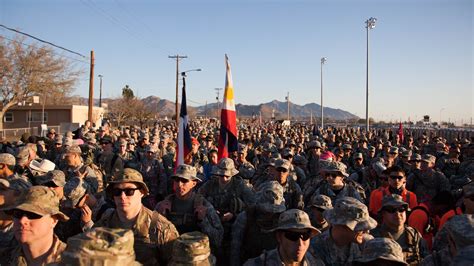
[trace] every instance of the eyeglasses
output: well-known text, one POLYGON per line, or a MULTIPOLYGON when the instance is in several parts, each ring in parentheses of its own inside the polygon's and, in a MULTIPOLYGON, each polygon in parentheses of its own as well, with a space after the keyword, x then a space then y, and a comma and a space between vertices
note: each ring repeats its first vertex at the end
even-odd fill
POLYGON ((404 176, 390 175, 389 177, 392 179, 402 180, 404 177, 404 176))
POLYGON ((11 214, 13 217, 14 218, 19 220, 23 217, 27 217, 30 220, 36 220, 41 218, 44 216, 40 215, 30 212, 16 209, 12 211, 11 214))
POLYGON ((330 178, 328 177, 332 178, 336 178, 340 175, 336 173, 325 173, 325 177, 330 178))
POLYGON ((284 231, 284 237, 291 241, 297 241, 300 239, 302 239, 304 241, 308 240, 311 236, 311 232, 312 231, 302 232, 284 231))
POLYGON ((385 207, 384 206, 383 211, 385 211, 392 214, 396 212, 403 213, 401 212, 405 212, 407 211, 407 207, 403 206, 399 206, 401 207, 385 207))
POLYGON ((139 188, 126 188, 124 189, 114 189, 112 192, 113 196, 118 197, 122 195, 122 192, 125 193, 126 196, 133 196, 136 190, 139 190, 139 188))
POLYGON ((176 177, 172 179, 174 180, 173 181, 177 183, 181 182, 182 183, 188 183, 190 180, 183 178, 176 177))

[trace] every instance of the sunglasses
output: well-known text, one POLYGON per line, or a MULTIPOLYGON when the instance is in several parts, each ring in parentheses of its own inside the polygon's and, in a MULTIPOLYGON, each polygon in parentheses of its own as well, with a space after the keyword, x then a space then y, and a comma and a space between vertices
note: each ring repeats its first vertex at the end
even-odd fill
POLYGON ((405 212, 407 211, 407 207, 403 206, 399 207, 386 207, 382 209, 387 212, 392 214, 396 212, 403 213, 401 212, 405 212))
POLYGON ((172 179, 174 180, 173 181, 177 183, 179 182, 184 183, 188 183, 190 180, 183 178, 176 177, 172 179))
POLYGON ((339 175, 336 173, 327 173, 326 172, 325 177, 337 178, 339 175))
POLYGON ((284 231, 284 237, 291 241, 297 241, 300 239, 302 239, 304 241, 308 240, 311 236, 311 231, 303 232, 305 233, 300 232, 286 231, 284 231))
POLYGON ((288 170, 284 168, 277 168, 276 170, 279 172, 284 173, 288 172, 288 170))
POLYGON ((136 190, 139 190, 139 188, 126 188, 124 189, 114 189, 112 192, 113 196, 118 197, 122 195, 122 192, 125 193, 126 196, 133 196, 136 190))
POLYGON ((392 179, 402 180, 404 177, 404 176, 390 175, 389 177, 392 179))
POLYGON ((40 215, 30 212, 16 209, 12 211, 11 214, 13 217, 14 218, 19 220, 23 217, 27 217, 30 220, 36 220, 41 218, 44 216, 40 215))

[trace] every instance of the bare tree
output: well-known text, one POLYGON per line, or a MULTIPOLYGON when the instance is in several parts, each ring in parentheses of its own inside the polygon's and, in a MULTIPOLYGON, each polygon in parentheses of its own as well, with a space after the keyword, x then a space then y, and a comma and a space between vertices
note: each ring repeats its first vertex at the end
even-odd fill
POLYGON ((5 112, 15 105, 33 96, 38 96, 42 97, 44 101, 51 102, 63 98, 71 92, 81 71, 74 71, 71 63, 63 57, 55 55, 52 49, 48 47, 39 47, 35 45, 26 45, 22 44, 23 38, 17 37, 12 42, 0 37, 0 86, 2 90, 0 97, 1 102, 0 119, 0 129, 3 129, 3 117, 5 112))

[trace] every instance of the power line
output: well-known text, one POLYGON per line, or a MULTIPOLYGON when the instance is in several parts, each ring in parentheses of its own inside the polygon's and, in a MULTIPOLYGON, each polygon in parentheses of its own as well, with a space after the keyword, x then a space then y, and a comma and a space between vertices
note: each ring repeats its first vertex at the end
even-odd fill
POLYGON ((79 53, 63 47, 50 42, 39 38, 24 32, 11 28, 8 27, 2 24, 0 24, 0 27, 2 27, 8 30, 21 34, 34 39, 36 40, 50 45, 63 50, 80 56, 86 59, 90 59, 89 58, 79 53))
MULTIPOLYGON (((90 62, 85 61, 75 58, 66 55, 55 53, 57 52, 51 51, 56 55, 61 57, 65 57, 72 60, 80 62, 86 64, 90 64, 90 62)), ((32 45, 21 42, 20 41, 9 38, 3 35, 0 35, 0 37, 1 37, 11 42, 14 42, 31 48, 34 46, 32 45)))

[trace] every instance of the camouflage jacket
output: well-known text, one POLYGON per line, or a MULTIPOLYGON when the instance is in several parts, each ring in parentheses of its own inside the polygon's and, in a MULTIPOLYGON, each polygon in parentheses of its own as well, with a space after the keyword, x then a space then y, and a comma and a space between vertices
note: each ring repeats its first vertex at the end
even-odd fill
MULTIPOLYGON (((258 257, 251 259, 244 263, 244 266, 258 266, 262 265, 271 266, 279 266, 284 265, 280 257, 279 253, 277 249, 274 249, 269 251, 265 251, 258 257)), ((324 262, 319 259, 314 257, 310 252, 306 252, 305 256, 299 265, 304 266, 325 266, 324 262)))
MULTIPOLYGON (((179 234, 174 225, 163 216, 157 212, 154 212, 143 206, 137 217, 135 225, 130 229, 133 231, 135 240, 134 244, 134 248, 137 260, 144 265, 155 265, 168 262, 172 253, 172 248, 174 240, 178 238, 179 234)), ((94 227, 124 228, 115 209, 108 209, 102 216, 100 220, 94 224, 94 227)))
POLYGON ((354 182, 345 182, 344 186, 341 191, 340 191, 336 194, 327 182, 325 182, 321 184, 321 185, 314 193, 314 195, 318 195, 320 194, 325 195, 331 198, 332 202, 333 202, 337 199, 344 197, 352 197, 357 199, 363 203, 365 203, 365 193, 363 188, 358 184, 354 182))
MULTIPOLYGON (((25 266, 29 265, 24 253, 21 245, 17 243, 17 245, 6 251, 0 257, 0 265, 12 265, 25 266)), ((52 247, 48 250, 47 255, 41 263, 43 265, 57 263, 61 261, 61 256, 62 252, 66 249, 66 243, 61 242, 55 235, 53 239, 52 247)))
POLYGON ((450 191, 450 185, 449 181, 442 172, 436 171, 431 169, 426 172, 416 171, 409 175, 407 179, 406 188, 410 191, 414 192, 416 195, 419 203, 425 202, 430 200, 433 196, 437 194, 441 191, 450 191))
POLYGON ((13 222, 11 222, 10 225, 9 225, 2 229, 0 229, 0 251, 3 251, 4 249, 9 248, 16 242, 14 235, 13 228, 13 222))
POLYGON ((352 242, 349 246, 341 247, 337 246, 332 238, 330 229, 315 237, 311 241, 311 251, 314 256, 320 259, 327 265, 339 266, 350 265, 354 261, 361 258, 362 252, 362 246, 352 242))
POLYGON ((304 206, 303 195, 302 191, 299 185, 293 179, 289 178, 288 179, 286 183, 283 187, 284 191, 285 204, 288 210, 289 209, 298 209, 303 210, 304 206))
POLYGON ((82 164, 74 168, 68 167, 65 172, 66 181, 67 181, 72 178, 78 176, 76 172, 82 173, 86 173, 83 179, 91 188, 91 193, 95 193, 98 192, 98 189, 103 186, 103 180, 99 180, 94 170, 89 166, 85 165, 81 163, 82 164))
POLYGON ((446 248, 439 251, 435 251, 430 255, 424 258, 424 260, 418 265, 423 266, 449 266, 453 265, 452 261, 452 257, 448 249, 449 248, 446 248))

